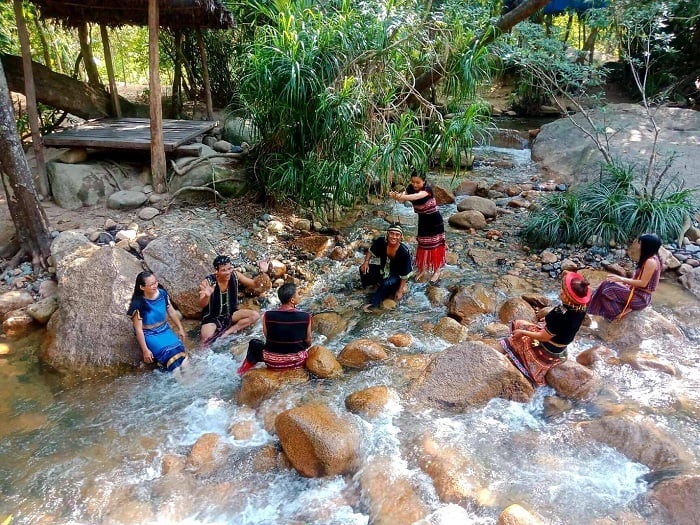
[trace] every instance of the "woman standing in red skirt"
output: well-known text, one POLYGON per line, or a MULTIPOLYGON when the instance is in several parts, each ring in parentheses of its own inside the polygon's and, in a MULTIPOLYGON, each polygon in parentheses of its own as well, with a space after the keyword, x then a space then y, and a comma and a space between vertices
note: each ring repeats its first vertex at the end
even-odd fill
POLYGON ((432 186, 427 183, 425 176, 414 171, 411 176, 410 183, 403 192, 390 191, 389 196, 393 199, 400 202, 411 202, 414 212, 418 214, 417 250, 415 263, 419 273, 417 277, 419 279, 428 271, 432 272, 430 283, 436 283, 439 279, 441 270, 445 263, 446 253, 445 231, 443 218, 438 209, 432 186))

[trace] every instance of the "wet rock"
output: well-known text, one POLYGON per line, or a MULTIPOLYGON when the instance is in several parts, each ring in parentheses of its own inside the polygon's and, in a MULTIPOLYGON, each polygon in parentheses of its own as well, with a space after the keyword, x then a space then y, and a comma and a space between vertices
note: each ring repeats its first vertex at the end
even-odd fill
POLYGON ((184 469, 186 464, 187 458, 184 456, 177 454, 166 454, 163 458, 161 465, 161 474, 163 475, 176 474, 181 473, 184 469))
POLYGON ((661 360, 655 356, 646 354, 641 354, 637 352, 625 352, 620 355, 620 361, 625 364, 627 364, 636 370, 641 370, 646 371, 651 370, 661 372, 672 376, 676 376, 677 372, 674 366, 669 362, 661 360))
POLYGON ((535 309, 527 302, 523 298, 515 297, 506 300, 500 308, 498 314, 499 320, 503 323, 507 325, 512 321, 519 319, 534 323, 537 321, 535 309))
POLYGON ((477 314, 490 313, 494 313, 496 306, 496 300, 494 294, 481 284, 475 284, 467 286, 458 286, 450 298, 448 306, 448 315, 453 318, 461 322, 477 314))
POLYGON ((583 351, 576 356, 576 361, 583 366, 590 367, 596 363, 601 362, 611 365, 619 365, 620 361, 617 356, 615 351, 603 345, 597 345, 583 351))
POLYGON ((448 189, 446 189, 438 185, 433 185, 434 196, 436 200, 438 206, 449 204, 455 203, 455 195, 448 189))
POLYGON ((365 465, 359 476, 359 481, 363 499, 368 502, 370 522, 376 525, 390 525, 414 523, 429 514, 429 507, 422 501, 418 487, 415 485, 408 472, 404 470, 397 470, 396 463, 387 457, 375 457, 372 462, 365 465))
POLYGON ((431 331, 437 336, 450 343, 456 344, 467 339, 468 335, 468 331, 467 327, 461 324, 455 319, 448 317, 442 317, 431 331))
POLYGON ((485 218, 479 211, 473 210, 469 210, 465 211, 461 211, 451 215, 448 220, 449 224, 454 227, 460 229, 473 229, 478 230, 485 229, 487 225, 485 218))
POLYGON ((538 518, 534 515, 518 504, 512 504, 502 511, 498 518, 496 525, 544 525, 544 521, 538 518))
POLYGON ((351 473, 356 471, 359 451, 359 433, 354 422, 348 417, 336 415, 328 406, 314 403, 301 406, 283 412, 275 419, 275 429, 284 452, 294 468, 304 477, 320 477, 351 473))
POLYGON ((331 237, 320 235, 312 235, 314 236, 303 237, 296 239, 293 244, 297 249, 307 253, 312 254, 314 258, 319 258, 325 255, 325 254, 331 247, 333 239, 331 237))
POLYGON ((497 208, 495 203, 490 199, 477 196, 467 196, 458 203, 457 210, 460 212, 471 210, 478 211, 486 218, 495 218, 497 213, 497 208))
POLYGON ((579 423, 579 427, 588 439, 592 439, 611 446, 629 458, 645 465, 654 470, 678 467, 688 463, 691 459, 690 454, 679 446, 676 439, 654 424, 652 420, 639 414, 630 413, 611 416, 605 416, 597 420, 579 423))
POLYGON ((43 325, 47 324, 53 314, 58 308, 58 301, 56 295, 43 299, 32 304, 26 307, 26 312, 37 322, 43 325))
POLYGON ((386 360, 388 356, 383 346, 376 342, 368 339, 360 339, 347 343, 338 356, 338 361, 342 366, 350 368, 363 369, 370 365, 373 362, 386 360))
POLYGON ((348 319, 335 312, 320 312, 322 313, 315 314, 312 319, 312 331, 325 336, 329 341, 345 331, 347 329, 348 319))
POLYGON ((12 311, 6 314, 2 323, 2 329, 5 335, 10 339, 18 339, 30 332, 35 323, 34 318, 27 313, 26 309, 22 309, 12 311))
POLYGON ((650 496, 650 500, 663 506, 671 518, 673 523, 679 525, 697 525, 700 512, 700 476, 696 475, 687 475, 663 481, 654 487, 650 496))
POLYGON ((399 397, 395 390, 389 387, 382 385, 370 387, 350 394, 345 398, 345 407, 351 412, 370 419, 381 415, 389 404, 399 404, 399 397))
POLYGON ((410 334, 402 333, 392 334, 388 339, 388 342, 399 348, 406 348, 410 346, 412 342, 412 337, 410 334))
POLYGON ((15 291, 6 292, 0 295, 0 318, 4 318, 9 312, 20 309, 33 303, 34 300, 31 294, 24 290, 13 290, 15 291))
POLYGON ((256 407, 283 387, 288 385, 304 383, 308 381, 308 374, 306 370, 300 369, 287 370, 283 371, 272 370, 265 368, 256 368, 245 373, 241 380, 241 386, 238 396, 238 403, 252 407, 256 407))
POLYGON ((200 234, 191 229, 173 229, 152 241, 142 250, 142 254, 149 269, 154 273, 161 284, 167 289, 174 304, 186 318, 197 319, 201 314, 202 309, 199 305, 199 285, 206 276, 213 272, 212 263, 217 254, 210 242, 200 234))
POLYGON ((550 305, 550 301, 544 294, 527 293, 522 295, 522 299, 524 300, 534 308, 539 309, 550 305))
POLYGON ((506 357, 484 343, 472 341, 452 346, 434 357, 422 375, 411 388, 411 395, 415 400, 461 411, 474 406, 482 406, 495 396, 520 402, 526 402, 534 393, 533 387, 506 357))
POLYGON ((454 191, 455 195, 460 196, 472 196, 476 194, 477 186, 477 182, 468 180, 465 180, 460 183, 454 191))
POLYGON ((241 421, 237 421, 231 424, 228 429, 228 432, 231 437, 236 440, 250 440, 255 434, 257 430, 257 426, 255 421, 251 420, 243 420, 241 421))
POLYGON ((425 294, 429 301, 432 306, 446 306, 448 303, 451 294, 449 290, 440 286, 430 286, 426 288, 425 294))
POLYGON ((515 275, 502 275, 495 279, 493 286, 495 289, 503 292, 507 295, 512 295, 526 293, 532 293, 534 286, 524 279, 515 275))
POLYGON ((420 437, 415 444, 415 460, 419 467, 431 478, 440 501, 457 504, 467 507, 476 503, 477 499, 476 493, 482 488, 478 480, 484 477, 482 470, 461 450, 442 441, 433 433, 428 432, 420 437))
POLYGON ((657 338, 662 335, 682 340, 683 336, 677 325, 655 311, 650 306, 643 310, 632 312, 621 320, 612 322, 606 320, 600 317, 596 317, 598 326, 596 335, 604 342, 614 344, 617 349, 636 349, 645 340, 657 338))
POLYGON ((187 458, 187 466, 198 474, 205 474, 213 471, 222 466, 230 451, 228 445, 218 433, 205 433, 197 439, 190 452, 187 458))
POLYGON ((496 339, 501 339, 507 337, 510 333, 510 329, 508 325, 500 323, 490 323, 484 327, 484 334, 488 337, 496 339))
POLYGON ((326 347, 319 345, 313 345, 309 350, 306 366, 307 370, 317 377, 324 379, 337 378, 343 375, 343 369, 333 353, 326 347))
POLYGON ((602 385, 600 381, 590 369, 572 360, 568 360, 551 369, 547 373, 545 377, 547 383, 551 386, 561 395, 569 399, 585 401, 591 400, 600 390, 602 385))

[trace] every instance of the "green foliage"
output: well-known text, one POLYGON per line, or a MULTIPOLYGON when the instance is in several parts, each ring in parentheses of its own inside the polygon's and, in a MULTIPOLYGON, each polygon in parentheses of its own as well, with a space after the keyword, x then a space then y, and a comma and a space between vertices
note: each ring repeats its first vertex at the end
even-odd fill
POLYGON ((236 100, 229 106, 230 113, 250 120, 260 136, 255 174, 257 185, 268 190, 268 197, 291 199, 303 206, 320 207, 331 197, 336 204, 349 204, 366 196, 370 186, 383 191, 405 180, 413 169, 424 171, 437 148, 455 154, 470 148, 487 122, 487 113, 472 99, 478 85, 488 79, 492 67, 487 52, 470 44, 476 31, 475 19, 463 15, 477 10, 454 1, 441 3, 438 9, 426 14, 425 4, 402 0, 379 4, 341 0, 326 1, 322 6, 310 0, 280 0, 262 3, 254 0, 237 6, 238 19, 244 22, 240 31, 251 39, 233 62, 238 88, 236 100), (459 56, 446 62, 441 94, 457 114, 447 121, 438 105, 421 97, 411 109, 405 104, 415 72, 430 68, 439 57, 459 56))
POLYGON ((691 216, 698 207, 693 190, 670 186, 656 195, 637 189, 634 184, 634 167, 617 164, 605 166, 605 171, 600 180, 582 186, 574 192, 557 193, 546 199, 541 207, 530 213, 523 230, 523 237, 537 247, 553 246, 560 243, 579 244, 591 242, 607 247, 611 241, 627 242, 646 232, 655 232, 665 241, 675 240, 686 216, 691 216))

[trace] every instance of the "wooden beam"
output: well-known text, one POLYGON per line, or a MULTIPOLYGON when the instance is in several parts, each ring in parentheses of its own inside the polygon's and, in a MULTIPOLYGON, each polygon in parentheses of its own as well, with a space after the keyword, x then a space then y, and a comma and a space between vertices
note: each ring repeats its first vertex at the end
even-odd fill
POLYGON ((115 115, 119 119, 122 115, 119 99, 115 78, 108 32, 106 25, 100 25, 100 30, 108 78, 110 89, 110 94, 115 115))
POLYGON ((26 103, 32 139, 32 146, 34 151, 37 171, 37 186, 36 191, 43 197, 49 197, 49 187, 44 157, 39 115, 36 100, 36 94, 32 68, 31 51, 28 32, 23 12, 22 4, 22 0, 14 0, 14 9, 22 53, 22 63, 23 67, 26 103))
POLYGON ((197 30, 197 39, 201 57, 202 65, 202 70, 205 94, 207 118, 209 120, 213 120, 213 107, 209 77, 207 55, 201 30, 197 30))
POLYGON ((161 89, 159 73, 159 13, 158 0, 149 0, 148 20, 149 34, 149 93, 150 115, 151 155, 151 169, 153 188, 156 193, 163 193, 167 192, 166 179, 167 168, 163 140, 161 89))

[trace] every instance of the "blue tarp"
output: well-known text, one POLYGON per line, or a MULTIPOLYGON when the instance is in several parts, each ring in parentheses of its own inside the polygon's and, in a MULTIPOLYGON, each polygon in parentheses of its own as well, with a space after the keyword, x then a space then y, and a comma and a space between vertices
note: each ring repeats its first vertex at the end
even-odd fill
POLYGON ((582 12, 594 7, 604 7, 608 4, 608 0, 551 0, 543 10, 544 14, 559 14, 570 11, 582 12))

